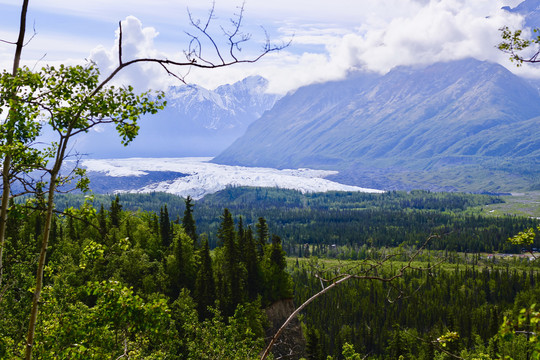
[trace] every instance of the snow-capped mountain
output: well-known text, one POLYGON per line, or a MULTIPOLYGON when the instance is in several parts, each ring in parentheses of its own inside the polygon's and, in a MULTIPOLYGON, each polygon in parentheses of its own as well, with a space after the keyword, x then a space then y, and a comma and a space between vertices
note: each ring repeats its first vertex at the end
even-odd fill
POLYGON ((106 192, 111 193, 116 191, 141 193, 158 192, 166 192, 185 197, 189 195, 195 199, 199 199, 208 194, 214 193, 231 186, 272 187, 297 190, 302 192, 353 191, 378 193, 382 191, 345 185, 324 179, 324 177, 337 173, 333 171, 329 171, 306 169, 290 169, 280 170, 259 167, 255 168, 248 167, 220 165, 207 162, 212 158, 131 158, 127 159, 91 159, 82 161, 82 166, 87 169, 88 174, 92 182, 92 188, 98 188, 100 193, 106 192), (169 178, 164 181, 163 174, 169 178))
POLYGON ((170 88, 167 93, 168 106, 183 118, 190 122, 195 126, 200 126, 208 130, 220 131, 236 129, 244 131, 251 122, 261 116, 263 112, 271 108, 279 96, 265 93, 269 82, 260 76, 251 76, 239 82, 221 86, 212 91, 197 85, 189 85, 170 88))
POLYGON ((166 92, 167 107, 157 114, 144 117, 139 122, 140 128, 138 137, 126 147, 122 146, 113 126, 106 126, 94 129, 76 140, 74 150, 94 158, 110 158, 139 156, 144 157, 199 156, 213 156, 223 150, 244 133, 248 125, 273 106, 279 95, 265 93, 269 81, 259 76, 252 76, 234 84, 221 86, 214 90, 209 90, 197 85, 187 85, 168 88, 166 92))

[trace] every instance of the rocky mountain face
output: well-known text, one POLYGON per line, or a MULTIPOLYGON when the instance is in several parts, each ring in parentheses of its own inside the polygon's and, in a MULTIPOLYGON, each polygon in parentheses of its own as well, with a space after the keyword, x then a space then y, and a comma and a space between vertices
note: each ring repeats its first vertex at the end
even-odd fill
POLYGON ((540 26, 540 0, 527 0, 522 2, 513 8, 508 7, 504 7, 505 10, 525 16, 525 26, 527 27, 536 28, 540 26))
POLYGON ((308 86, 300 89, 277 102, 273 109, 251 124, 246 133, 216 158, 214 162, 232 165, 263 166, 280 168, 305 167, 339 170, 340 174, 333 179, 360 186, 388 189, 429 188, 437 190, 500 191, 537 186, 533 183, 540 170, 540 97, 536 89, 500 65, 468 59, 458 61, 439 63, 421 68, 399 67, 384 75, 366 74, 353 74, 346 80, 308 86))
POLYGON ((172 87, 166 91, 167 107, 156 115, 148 116, 139 121, 140 129, 138 137, 127 147, 123 147, 112 126, 96 129, 78 139, 74 149, 93 158, 144 157, 214 156, 231 144, 234 140, 243 134, 249 124, 261 116, 264 112, 272 107, 278 98, 277 95, 265 93, 268 81, 262 77, 252 76, 234 84, 221 86, 214 90, 209 90, 195 85, 172 87))

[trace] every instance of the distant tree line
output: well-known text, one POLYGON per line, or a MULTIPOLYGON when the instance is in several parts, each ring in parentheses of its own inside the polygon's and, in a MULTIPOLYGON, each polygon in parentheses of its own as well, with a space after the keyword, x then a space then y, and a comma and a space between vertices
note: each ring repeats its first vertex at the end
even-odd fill
MULTIPOLYGON (((499 197, 487 195, 456 193, 436 193, 427 191, 393 192, 374 194, 351 192, 335 192, 312 194, 302 194, 297 191, 267 188, 229 188, 218 193, 209 195, 195 203, 197 210, 194 215, 200 233, 207 233, 210 249, 218 245, 217 231, 220 225, 219 217, 223 208, 227 208, 247 223, 256 224, 259 216, 269 220, 271 232, 280 236, 285 250, 291 256, 306 256, 305 249, 314 250, 317 256, 340 256, 344 258, 362 258, 364 249, 370 247, 392 247, 402 245, 417 246, 433 233, 441 236, 430 244, 430 249, 476 253, 481 252, 497 252, 518 253, 523 249, 506 241, 510 237, 522 230, 539 225, 540 220, 522 217, 494 217, 481 215, 477 209, 485 205, 502 202, 499 197), (341 251, 333 251, 335 246, 342 247, 341 251)), ((157 212, 164 203, 168 204, 170 217, 179 221, 185 209, 183 200, 173 195, 160 193, 146 194, 121 194, 122 202, 125 208, 131 210, 144 210, 157 212)), ((61 207, 76 206, 81 203, 83 197, 70 195, 57 200, 61 207)), ((110 197, 97 196, 97 201, 110 201, 110 197)), ((536 242, 533 247, 540 247, 536 242)))

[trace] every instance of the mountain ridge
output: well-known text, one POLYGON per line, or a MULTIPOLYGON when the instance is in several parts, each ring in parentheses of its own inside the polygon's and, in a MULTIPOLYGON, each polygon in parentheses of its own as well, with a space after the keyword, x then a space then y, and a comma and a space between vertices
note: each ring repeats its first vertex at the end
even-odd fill
POLYGON ((93 158, 157 157, 214 156, 223 150, 237 138, 244 133, 248 125, 273 106, 279 95, 265 93, 269 82, 260 76, 252 76, 233 84, 221 86, 214 90, 209 90, 197 85, 187 85, 170 87, 164 94, 168 104, 165 109, 155 115, 142 117, 139 122, 139 135, 126 147, 121 145, 113 126, 102 126, 76 139, 74 150, 79 153, 87 154, 93 158))
MULTIPOLYGON (((248 166, 303 167, 338 170, 342 173, 334 178, 360 187, 367 184, 355 182, 354 172, 367 173, 376 170, 377 174, 399 170, 418 172, 417 177, 427 170, 433 171, 436 163, 448 169, 449 164, 441 165, 445 158, 461 158, 468 165, 472 164, 484 171, 484 163, 495 158, 515 158, 524 157, 526 161, 540 160, 540 136, 537 124, 540 120, 540 95, 528 82, 516 76, 500 65, 471 59, 465 59, 421 67, 399 67, 384 75, 368 74, 356 74, 342 81, 307 86, 279 100, 271 110, 249 126, 245 134, 213 160, 217 163, 248 166)), ((411 187, 434 187, 416 180, 409 184, 399 181, 389 181, 384 188, 407 189, 411 187)), ((503 183, 488 189, 450 185, 451 190, 494 190, 503 183)), ((447 188, 443 180, 437 187, 447 188)))

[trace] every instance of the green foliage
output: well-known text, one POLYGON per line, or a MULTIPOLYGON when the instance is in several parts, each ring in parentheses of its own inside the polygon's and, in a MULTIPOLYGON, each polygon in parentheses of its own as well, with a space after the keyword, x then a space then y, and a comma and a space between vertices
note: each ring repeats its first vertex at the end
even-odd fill
MULTIPOLYGON (((304 255, 305 245, 310 243, 309 251, 315 250, 315 256, 327 256, 345 259, 353 257, 360 258, 366 255, 364 248, 386 246, 394 247, 403 244, 415 247, 435 232, 441 236, 430 243, 430 248, 452 251, 519 253, 522 247, 506 242, 509 237, 526 228, 537 227, 540 221, 528 217, 484 216, 480 209, 482 205, 502 202, 500 198, 492 196, 454 193, 434 193, 425 191, 393 192, 382 194, 349 193, 343 192, 312 194, 302 194, 291 190, 231 188, 204 198, 196 202, 197 210, 194 215, 198 231, 207 234, 211 250, 219 244, 216 234, 220 225, 222 212, 225 207, 237 215, 236 221, 241 216, 245 225, 252 225, 257 240, 256 226, 259 222, 258 218, 272 219, 268 231, 281 237, 283 249, 291 256, 304 255), (256 216, 253 207, 255 202, 257 206, 256 216)), ((185 211, 185 200, 169 194, 153 193, 149 194, 122 194, 122 204, 126 210, 144 210, 157 212, 166 203, 172 219, 185 211)), ((81 197, 73 196, 59 198, 59 207, 74 206, 81 202, 81 197)), ((107 204, 115 197, 96 195, 97 202, 107 204)), ((261 242, 256 241, 260 257, 261 242)))
MULTIPOLYGON (((305 309, 303 318, 308 328, 318 332, 320 345, 324 350, 324 354, 339 358, 344 343, 350 343, 361 355, 382 359, 397 359, 400 355, 405 359, 433 359, 438 353, 439 358, 452 358, 442 353, 443 349, 457 355, 468 349, 476 355, 482 353, 492 356, 506 346, 515 354, 520 352, 525 336, 517 335, 515 343, 495 344, 504 313, 515 308, 519 311, 521 304, 537 297, 536 283, 540 278, 540 273, 535 263, 523 262, 519 270, 516 265, 510 266, 462 265, 448 265, 425 272, 417 270, 406 273, 403 278, 388 284, 368 281, 352 281, 334 289, 312 303, 305 309), (487 349, 490 342, 497 345, 498 349, 487 349)), ((292 265, 295 303, 301 303, 321 289, 321 282, 312 275, 317 274, 326 278, 332 278, 338 270, 367 268, 370 264, 363 261, 313 260, 300 260, 297 265, 292 265)), ((398 262, 388 262, 377 274, 388 276, 403 264, 398 262)), ((429 264, 420 262, 412 265, 415 269, 425 268, 429 264)), ((371 254, 372 258, 381 258, 375 254, 371 254)), ((379 250, 388 255, 388 250, 379 250)), ((516 360, 525 358, 516 356, 516 360)))
MULTIPOLYGON (((199 359, 203 360, 218 359, 227 359, 254 360, 259 358, 259 352, 262 350, 263 340, 250 326, 250 313, 249 304, 247 307, 240 305, 236 310, 233 316, 225 322, 219 311, 215 310, 212 319, 208 319, 199 324, 196 322, 185 322, 184 326, 190 340, 187 347, 187 359, 199 359)), ((254 321, 261 325, 261 314, 254 321)), ((260 310, 255 310, 260 314, 260 310)))
POLYGON ((195 221, 193 217, 193 210, 194 204, 193 206, 192 200, 189 195, 185 200, 185 208, 184 215, 182 219, 182 226, 187 235, 193 240, 194 244, 198 243, 197 242, 197 231, 195 221))
POLYGON ((133 358, 150 358, 161 353, 160 347, 154 348, 148 344, 157 342, 168 325, 170 317, 170 311, 164 298, 156 298, 146 301, 129 289, 117 281, 103 281, 101 282, 91 282, 73 292, 68 288, 55 286, 46 288, 43 295, 44 303, 42 312, 48 316, 43 317, 33 354, 40 359, 72 358, 77 359, 99 359, 124 355, 133 358), (83 303, 84 293, 96 300, 90 305, 83 303))
MULTIPOLYGON (((66 216, 55 218, 51 239, 51 250, 45 273, 46 288, 41 309, 43 315, 36 340, 36 356, 54 358, 55 354, 75 358, 117 358, 127 352, 131 358, 169 358, 184 359, 229 356, 248 359, 257 358, 262 345, 264 317, 259 308, 279 299, 294 296, 297 305, 320 289, 320 283, 313 275, 315 270, 301 259, 291 271, 293 282, 285 266, 286 241, 269 230, 282 220, 276 216, 268 223, 270 243, 265 242, 262 259, 258 256, 256 246, 259 242, 252 232, 261 217, 250 215, 249 220, 235 218, 231 211, 222 211, 218 229, 223 244, 212 251, 204 235, 198 249, 180 224, 168 223, 173 234, 171 247, 162 242, 163 220, 155 213, 142 212, 128 213, 122 200, 135 198, 127 194, 120 197, 88 197, 82 207, 69 209, 66 216), (98 205, 112 202, 109 212, 98 205), (112 226, 112 212, 117 216, 117 226, 112 226)), ((480 358, 484 355, 493 357, 506 346, 515 354, 527 348, 527 339, 518 332, 509 342, 497 335, 504 314, 515 322, 522 307, 538 297, 536 287, 540 280, 536 264, 513 261, 506 268, 479 261, 476 255, 449 254, 470 265, 449 265, 429 272, 414 271, 390 286, 373 282, 355 282, 335 289, 306 307, 303 318, 312 333, 310 342, 316 358, 366 356, 381 358, 426 359, 445 358, 436 339, 447 332, 458 332, 461 340, 455 343, 455 353, 480 358), (344 344, 351 344, 347 354, 343 354, 344 344), (514 308, 514 318, 507 312, 514 308), (428 339, 424 344, 418 338, 428 339)), ((31 270, 35 256, 35 246, 20 246, 33 238, 41 217, 40 212, 13 204, 8 230, 6 276, 16 281, 0 301, 1 333, 0 353, 20 354, 25 326, 17 319, 25 317, 30 299, 27 289, 32 286, 31 270)), ((310 264, 319 263, 317 271, 334 275, 337 268, 346 264, 337 260, 319 260, 312 258, 310 264)), ((361 247, 365 257, 381 259, 391 250, 365 246, 361 247)), ((337 201, 321 195, 312 197, 312 201, 323 201, 317 206, 337 206, 337 201)), ((383 273, 401 265, 397 261, 381 269, 383 273)), ((208 209, 207 205, 197 203, 196 219, 202 209, 208 209)), ((309 250, 323 254, 317 243, 309 250)), ((161 208, 175 208, 159 202, 156 211, 161 208)), ((402 245, 401 251, 407 253, 411 248, 402 245)), ((159 194, 144 199, 161 199, 159 194)), ((310 209, 312 215, 318 212, 315 206, 310 209)), ((424 192, 413 196, 430 196, 424 192)), ((322 220, 314 215, 315 224, 322 220)), ((414 267, 426 267, 420 263, 414 267)))
MULTIPOLYGON (((540 359, 540 340, 539 336, 540 332, 540 312, 536 308, 536 304, 532 304, 530 307, 521 309, 518 316, 513 319, 506 317, 505 316, 503 324, 500 329, 499 334, 503 341, 511 343, 515 341, 517 337, 525 338, 527 340, 525 352, 529 353, 532 359, 540 359)), ((512 359, 509 355, 507 358, 512 359)))
MULTIPOLYGON (((528 247, 532 246, 536 237, 536 233, 534 228, 530 228, 526 230, 521 232, 520 232, 516 235, 508 239, 509 242, 515 245, 517 245, 528 246, 528 247)), ((536 230, 540 231, 540 226, 538 226, 536 230)))
MULTIPOLYGON (((523 31, 520 29, 512 31, 508 26, 505 26, 500 29, 501 35, 503 41, 498 45, 498 49, 506 53, 510 54, 510 61, 516 62, 516 66, 521 66, 525 62, 536 62, 536 54, 529 58, 522 55, 522 51, 530 47, 534 44, 540 44, 540 35, 529 39, 523 37, 523 31)), ((533 33, 538 33, 539 29, 533 29, 533 33)))
MULTIPOLYGON (((42 297, 41 313, 33 351, 36 358, 50 359, 55 358, 96 359, 125 357, 147 359, 169 358, 182 359, 211 359, 217 356, 244 359, 256 359, 262 348, 266 321, 262 309, 263 295, 269 282, 262 274, 250 228, 245 233, 249 246, 240 248, 238 236, 231 213, 224 217, 231 228, 223 247, 211 253, 205 236, 201 248, 195 248, 193 241, 179 224, 169 223, 173 237, 171 246, 162 243, 162 227, 155 213, 127 213, 117 196, 112 201, 111 211, 106 211, 102 206, 98 212, 92 205, 93 197, 87 197, 81 208, 66 208, 62 216, 53 218, 49 257, 44 272, 45 286, 42 297), (237 270, 237 295, 216 291, 216 284, 221 277, 227 264, 237 270), (234 257, 225 260, 225 243, 235 248, 234 257), (260 279, 255 290, 249 294, 249 279, 260 279), (245 256, 246 249, 250 249, 251 257, 245 256), (210 344, 202 349, 200 343, 210 344), (255 269, 255 275, 251 274, 249 269, 255 269), (250 257, 254 264, 248 266, 250 257)), ((14 204, 9 220, 5 274, 12 281, 0 298, 0 339, 0 354, 6 358, 18 357, 22 353, 27 313, 31 298, 30 288, 35 285, 32 278, 36 248, 34 244, 21 246, 28 237, 33 238, 43 213, 28 207, 14 204)), ((33 199, 32 204, 40 203, 40 199, 33 199)), ((272 258, 270 251, 264 257, 272 258)))
POLYGON ((281 239, 276 235, 272 235, 272 243, 267 251, 266 250, 267 255, 262 265, 264 276, 266 280, 265 289, 265 300, 270 304, 277 300, 292 297, 292 281, 289 274, 286 271, 286 255, 281 246, 281 239))
POLYGON ((216 298, 216 293, 211 256, 207 239, 205 239, 200 250, 199 249, 200 265, 197 274, 195 284, 194 298, 197 303, 197 311, 201 320, 209 318, 211 314, 209 307, 214 306, 214 301, 216 298))
POLYGON ((15 173, 31 171, 45 164, 45 160, 42 153, 37 149, 30 146, 40 133, 42 125, 38 120, 40 113, 39 99, 43 85, 43 77, 38 73, 32 72, 28 67, 19 68, 15 77, 4 69, 0 75, 0 114, 9 109, 8 115, 0 128, 0 156, 3 160, 8 155, 12 157, 12 168, 15 173))

